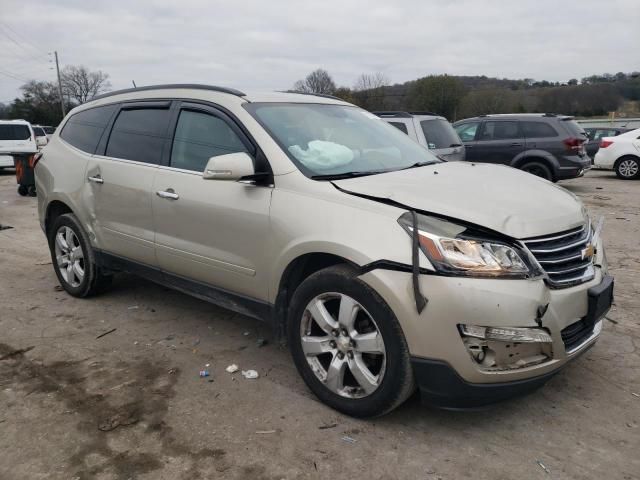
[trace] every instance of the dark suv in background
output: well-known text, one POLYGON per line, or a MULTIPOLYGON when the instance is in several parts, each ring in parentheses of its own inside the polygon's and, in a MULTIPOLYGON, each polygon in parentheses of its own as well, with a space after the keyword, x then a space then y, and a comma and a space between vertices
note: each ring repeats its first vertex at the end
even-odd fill
POLYGON ((454 122, 454 127, 466 149, 466 161, 502 164, 518 168, 551 181, 578 177, 591 168, 591 160, 585 150, 586 135, 583 129, 569 116, 544 113, 546 114, 513 114, 485 115, 454 122))

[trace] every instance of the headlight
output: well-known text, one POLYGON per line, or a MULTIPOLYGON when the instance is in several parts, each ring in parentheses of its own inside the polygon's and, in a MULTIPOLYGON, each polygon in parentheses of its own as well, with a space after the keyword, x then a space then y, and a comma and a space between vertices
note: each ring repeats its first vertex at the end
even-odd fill
MULTIPOLYGON (((421 249, 438 271, 445 273, 489 277, 508 277, 523 278, 529 276, 531 269, 523 258, 514 247, 496 240, 484 239, 468 231, 466 227, 433 217, 418 214, 418 238, 421 249)), ((408 212, 399 217, 399 222, 411 236, 413 231, 412 215, 408 212)))

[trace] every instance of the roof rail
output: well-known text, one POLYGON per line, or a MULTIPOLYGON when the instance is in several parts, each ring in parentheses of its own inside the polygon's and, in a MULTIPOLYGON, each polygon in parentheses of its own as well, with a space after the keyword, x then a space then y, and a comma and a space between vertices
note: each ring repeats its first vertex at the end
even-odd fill
POLYGON ((246 95, 244 92, 231 88, 199 84, 163 84, 161 85, 153 85, 124 89, 105 93, 94 97, 92 100, 100 99, 116 95, 141 91, 145 91, 167 89, 193 89, 214 91, 233 95, 241 97, 246 95))
POLYGON ((411 118, 412 116, 411 114, 405 111, 372 111, 371 113, 381 117, 386 117, 407 118, 411 118))
POLYGON ((409 111, 408 113, 412 114, 413 115, 420 115, 439 116, 443 116, 436 113, 428 111, 409 111))
POLYGON ((282 91, 279 93, 291 93, 303 95, 315 96, 319 97, 332 99, 341 101, 345 101, 344 100, 340 98, 333 95, 309 92, 303 92, 290 90, 288 91, 282 91))

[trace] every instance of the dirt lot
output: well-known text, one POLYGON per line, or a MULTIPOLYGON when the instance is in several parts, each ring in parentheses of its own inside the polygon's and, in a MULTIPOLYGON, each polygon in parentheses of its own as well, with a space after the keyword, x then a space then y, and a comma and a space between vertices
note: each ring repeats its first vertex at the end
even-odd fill
POLYGON ((37 225, 36 199, 17 196, 12 171, 0 175, 0 223, 14 227, 0 232, 0 479, 142 478, 155 479, 296 479, 300 478, 437 479, 485 478, 496 479, 640 479, 640 181, 623 182, 608 172, 590 172, 586 177, 561 184, 581 197, 593 214, 606 216, 604 236, 611 270, 616 277, 616 305, 596 346, 532 395, 477 412, 446 412, 422 407, 415 397, 395 412, 380 419, 361 421, 345 417, 318 403, 299 378, 287 351, 272 343, 259 347, 256 340, 270 335, 261 323, 130 276, 120 275, 111 291, 91 300, 77 300, 58 290, 44 236, 37 225), (230 363, 260 371, 260 379, 250 380, 224 372, 230 363), (199 378, 198 373, 209 362, 210 378, 199 378), (12 351, 34 347, 30 351, 3 359, 12 351))

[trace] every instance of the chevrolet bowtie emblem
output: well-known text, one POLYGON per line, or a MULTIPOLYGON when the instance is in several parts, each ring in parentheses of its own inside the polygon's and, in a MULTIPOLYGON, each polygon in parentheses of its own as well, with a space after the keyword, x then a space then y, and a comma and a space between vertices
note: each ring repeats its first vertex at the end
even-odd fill
POLYGON ((595 254, 595 249, 593 245, 594 244, 588 244, 581 252, 582 261, 583 260, 592 258, 595 254))

